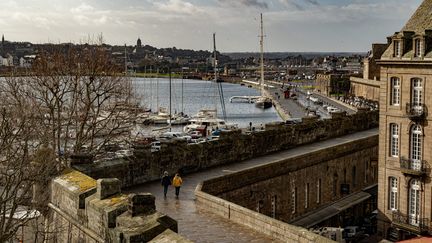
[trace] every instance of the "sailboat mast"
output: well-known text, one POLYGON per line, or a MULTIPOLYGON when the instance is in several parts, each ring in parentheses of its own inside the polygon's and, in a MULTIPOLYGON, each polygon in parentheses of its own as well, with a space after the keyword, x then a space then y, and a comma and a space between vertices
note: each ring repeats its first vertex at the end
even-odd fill
POLYGON ((260 69, 261 77, 260 81, 261 91, 261 95, 263 95, 264 83, 264 53, 263 55, 264 49, 264 39, 263 22, 263 16, 261 12, 261 14, 260 31, 260 69))
POLYGON ((125 56, 125 61, 124 65, 125 71, 125 76, 127 76, 127 47, 125 43, 125 54, 124 52, 125 56))
POLYGON ((218 99, 217 82, 217 61, 216 44, 215 33, 213 33, 213 37, 214 51, 214 86, 215 84, 214 93, 214 102, 216 115, 217 117, 217 103, 218 99))
POLYGON ((182 73, 181 88, 181 110, 183 116, 184 113, 184 79, 183 81, 184 77, 184 67, 182 67, 182 73))
POLYGON ((172 93, 171 84, 172 81, 171 76, 171 70, 169 66, 169 70, 169 97, 169 130, 171 131, 172 114, 172 107, 171 102, 172 104, 171 95, 172 97, 171 91, 172 93))
POLYGON ((157 68, 156 84, 156 104, 157 102, 156 107, 156 111, 159 112, 159 68, 157 68))

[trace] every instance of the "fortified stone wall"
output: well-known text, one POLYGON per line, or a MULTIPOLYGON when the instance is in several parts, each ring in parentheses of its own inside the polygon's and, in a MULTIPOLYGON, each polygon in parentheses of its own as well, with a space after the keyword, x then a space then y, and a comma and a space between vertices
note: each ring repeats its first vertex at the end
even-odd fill
POLYGON ((283 221, 288 222, 300 217, 307 213, 337 200, 351 193, 360 191, 366 187, 377 183, 378 135, 357 141, 350 142, 328 149, 320 150, 303 155, 284 159, 279 162, 257 167, 206 181, 202 184, 202 191, 246 208, 283 221), (348 185, 349 191, 341 190, 343 185, 348 185))
POLYGON ((77 242, 90 243, 97 242, 101 243, 108 242, 119 243, 142 242, 191 242, 176 234, 178 222, 156 211, 155 204, 155 198, 150 194, 122 194, 120 190, 121 184, 118 179, 102 179, 96 180, 77 171, 69 169, 60 176, 54 179, 51 184, 51 201, 49 205, 51 211, 48 219, 50 236, 47 242, 77 242))
POLYGON ((106 178, 115 177, 120 179, 123 187, 133 186, 150 181, 159 180, 163 172, 175 173, 179 170, 186 173, 224 164, 237 162, 279 151, 284 150, 301 145, 324 140, 377 127, 378 123, 378 112, 360 112, 353 115, 335 114, 333 118, 328 120, 304 119, 303 123, 294 125, 286 125, 282 123, 266 124, 265 131, 258 131, 247 135, 239 131, 223 132, 219 139, 205 143, 189 145, 181 141, 163 144, 160 152, 151 152, 149 147, 144 146, 135 148, 133 157, 128 158, 103 161, 95 163, 73 164, 74 168, 94 178, 106 178))

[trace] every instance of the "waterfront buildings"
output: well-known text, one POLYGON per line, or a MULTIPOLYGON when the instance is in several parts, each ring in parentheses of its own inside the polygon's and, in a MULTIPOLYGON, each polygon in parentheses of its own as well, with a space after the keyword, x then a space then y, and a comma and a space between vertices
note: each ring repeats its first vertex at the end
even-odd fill
POLYGON ((432 129, 429 125, 431 119, 428 115, 428 108, 432 107, 432 48, 432 0, 424 0, 412 17, 401 30, 388 38, 388 46, 377 62, 380 67, 381 90, 380 95, 380 130, 379 153, 379 194, 378 203, 379 213, 378 233, 391 240, 399 240, 430 233, 430 227, 432 215, 432 187, 430 169, 430 163, 432 163, 432 129))

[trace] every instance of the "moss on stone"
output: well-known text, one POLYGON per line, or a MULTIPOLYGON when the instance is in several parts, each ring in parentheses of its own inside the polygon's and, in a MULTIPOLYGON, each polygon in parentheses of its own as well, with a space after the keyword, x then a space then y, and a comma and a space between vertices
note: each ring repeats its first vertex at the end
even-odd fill
POLYGON ((68 168, 63 173, 59 178, 60 179, 72 184, 77 187, 80 192, 84 192, 92 188, 96 188, 96 180, 78 171, 68 168))

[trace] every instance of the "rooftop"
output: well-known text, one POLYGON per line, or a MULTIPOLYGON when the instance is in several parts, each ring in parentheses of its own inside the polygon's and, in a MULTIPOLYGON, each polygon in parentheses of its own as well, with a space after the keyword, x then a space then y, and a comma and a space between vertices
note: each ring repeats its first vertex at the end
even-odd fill
POLYGON ((401 31, 415 31, 413 32, 424 34, 424 33, 426 29, 431 29, 432 31, 432 0, 424 0, 423 2, 409 20, 406 24, 401 31))

